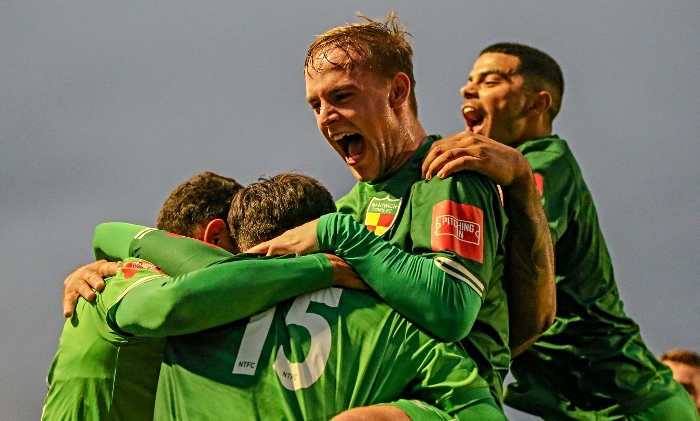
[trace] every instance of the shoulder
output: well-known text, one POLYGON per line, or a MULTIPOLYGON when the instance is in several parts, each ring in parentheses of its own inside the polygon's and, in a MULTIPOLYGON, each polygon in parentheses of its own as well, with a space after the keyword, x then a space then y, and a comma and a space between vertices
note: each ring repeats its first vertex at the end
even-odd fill
POLYGON ((351 211, 353 210, 363 193, 366 188, 366 184, 358 181, 353 187, 347 194, 341 197, 335 201, 336 207, 339 212, 346 213, 352 213, 351 211))
POLYGON ((445 195, 449 197, 463 197, 467 198, 484 197, 500 197, 496 185, 488 178, 478 173, 471 171, 461 171, 442 179, 435 177, 429 180, 421 180, 414 183, 412 187, 411 201, 420 200, 420 197, 427 196, 436 196, 445 195))
POLYGON ((530 164, 534 172, 539 173, 553 172, 559 176, 563 173, 572 173, 575 175, 580 175, 580 168, 567 142, 557 136, 551 136, 526 142, 517 148, 526 158, 530 164))

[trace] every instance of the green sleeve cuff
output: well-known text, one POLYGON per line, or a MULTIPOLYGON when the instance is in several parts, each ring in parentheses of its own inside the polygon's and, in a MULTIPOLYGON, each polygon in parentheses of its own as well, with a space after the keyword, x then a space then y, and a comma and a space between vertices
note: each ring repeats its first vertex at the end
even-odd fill
POLYGON ((110 222, 98 225, 95 229, 93 240, 93 247, 96 260, 105 259, 111 261, 125 260, 129 257, 130 245, 135 236, 141 231, 148 227, 143 226, 118 222, 110 222))

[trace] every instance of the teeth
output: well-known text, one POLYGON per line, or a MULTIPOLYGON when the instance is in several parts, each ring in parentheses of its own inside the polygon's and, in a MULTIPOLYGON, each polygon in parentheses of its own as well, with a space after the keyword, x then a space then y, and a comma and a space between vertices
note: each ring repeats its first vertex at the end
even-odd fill
POLYGON ((340 134, 334 135, 330 138, 334 141, 338 141, 347 136, 353 135, 355 133, 344 133, 340 134))
POLYGON ((475 111, 475 108, 474 108, 470 106, 465 106, 462 110, 463 114, 466 114, 470 112, 475 111))

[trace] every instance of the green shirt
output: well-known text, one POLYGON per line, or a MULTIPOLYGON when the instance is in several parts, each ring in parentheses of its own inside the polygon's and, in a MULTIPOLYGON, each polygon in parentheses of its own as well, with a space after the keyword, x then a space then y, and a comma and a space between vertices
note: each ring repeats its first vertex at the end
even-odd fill
POLYGON ((246 318, 284 300, 331 286, 334 268, 323 254, 316 254, 293 259, 282 259, 262 256, 252 259, 246 255, 232 255, 224 250, 206 243, 177 235, 136 225, 120 223, 104 223, 95 229, 94 249, 97 257, 113 260, 122 260, 130 255, 155 261, 163 271, 174 276, 154 282, 141 283, 132 287, 110 311, 117 327, 128 334, 147 337, 161 337, 193 333, 246 318), (255 288, 251 288, 250 279, 259 279, 255 288))
POLYGON ((534 345, 513 361, 512 370, 517 382, 508 387, 505 403, 518 409, 538 415, 562 414, 573 419, 579 412, 608 410, 607 414, 632 414, 648 408, 678 392, 680 387, 673 381, 669 368, 658 362, 641 338, 638 325, 625 315, 616 285, 610 256, 600 228, 594 204, 578 165, 565 141, 555 136, 526 142, 518 148, 531 164, 550 228, 555 250, 557 293, 557 309, 555 323, 534 345))
POLYGON ((261 258, 254 261, 196 241, 134 225, 133 224, 101 224, 96 230, 95 249, 96 257, 124 260, 125 264, 116 276, 106 279, 106 286, 93 303, 79 299, 73 317, 65 322, 57 352, 48 375, 49 391, 46 398, 43 420, 152 420, 156 387, 165 344, 164 336, 191 333, 245 318, 288 298, 329 286, 333 275, 332 267, 324 255, 305 256, 285 263, 281 259, 261 258), (129 246, 134 236, 141 237, 153 232, 140 246, 148 247, 155 236, 167 237, 175 248, 188 243, 188 259, 161 259, 172 274, 183 274, 172 279, 147 261, 129 258, 129 246), (250 289, 250 280, 261 272, 269 273, 259 284, 262 290, 250 289), (184 273, 214 263, 218 265, 190 274, 184 273))
POLYGON ((164 339, 136 338, 122 332, 114 325, 109 313, 121 299, 123 294, 135 285, 157 279, 162 279, 166 276, 150 263, 136 259, 128 259, 116 276, 105 279, 105 289, 101 292, 96 292, 97 297, 94 302, 79 299, 72 317, 65 322, 58 348, 47 378, 49 389, 44 405, 42 420, 152 420, 156 387, 165 343, 164 339))
POLYGON ((445 179, 421 180, 421 166, 430 146, 440 136, 432 136, 406 164, 394 174, 385 179, 358 183, 349 194, 337 201, 338 211, 349 215, 395 247, 415 255, 430 259, 450 276, 443 282, 439 279, 424 276, 404 281, 403 285, 396 284, 390 289, 384 288, 380 282, 362 274, 366 282, 391 306, 429 332, 444 340, 459 340, 478 366, 480 374, 488 381, 495 399, 502 400, 503 381, 510 365, 510 352, 508 346, 508 319, 507 298, 501 282, 504 262, 504 243, 507 221, 496 186, 487 178, 472 172, 461 172, 445 179), (469 299, 469 291, 477 291, 484 303, 477 309, 469 299), (478 312, 475 321, 472 312, 478 312))
MULTIPOLYGON (((169 338, 158 390, 155 419, 216 419, 234 414, 242 419, 325 419, 347 408, 391 401, 401 397, 421 399, 453 414, 480 400, 491 398, 487 384, 478 376, 476 366, 457 345, 441 343, 420 330, 374 296, 363 292, 330 288, 286 301, 250 319, 195 334, 169 338)), ((319 226, 335 226, 333 231, 344 233, 348 240, 327 239, 330 244, 351 249, 364 245, 377 259, 376 272, 389 276, 408 277, 435 267, 435 263, 402 252, 377 238, 347 216, 332 214, 322 217, 319 226), (403 269, 398 271, 387 270, 387 260, 397 261, 403 269)), ((199 242, 166 234, 161 231, 145 230, 138 233, 131 246, 131 253, 153 260, 165 268, 195 267, 195 259, 207 264, 217 261, 205 255, 217 251, 199 242), (184 265, 179 254, 200 256, 184 265)), ((249 275, 248 290, 264 296, 270 284, 260 284, 269 277, 289 276, 290 264, 313 256, 274 260, 288 264, 275 270, 269 268, 249 275)), ((123 244, 116 246, 115 229, 121 224, 104 224, 100 229, 111 245, 95 238, 99 254, 116 255, 124 252, 123 244)), ((137 319, 128 313, 141 312, 141 318, 149 319, 149 313, 140 308, 148 303, 141 300, 128 311, 125 306, 131 295, 143 295, 143 285, 126 294, 120 311, 124 318, 137 319)), ((222 263, 190 274, 198 277, 228 263, 222 263)), ((257 261, 266 259, 243 255, 238 258, 257 261)), ((211 317, 208 313, 195 316, 202 320, 211 317)), ((229 306, 237 305, 237 301, 229 301, 229 306)))
POLYGON ((491 398, 487 384, 478 376, 476 366, 456 345, 440 342, 421 331, 371 294, 359 291, 329 288, 289 300, 244 321, 194 334, 169 338, 157 394, 155 420, 246 419, 279 420, 326 420, 348 408, 390 402, 400 398, 417 399, 453 413, 480 399, 491 398))

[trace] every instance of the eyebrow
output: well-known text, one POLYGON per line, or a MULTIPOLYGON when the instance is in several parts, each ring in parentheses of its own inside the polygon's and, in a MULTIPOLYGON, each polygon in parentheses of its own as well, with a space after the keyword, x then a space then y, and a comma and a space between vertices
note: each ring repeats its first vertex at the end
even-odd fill
MULTIPOLYGON (((486 77, 492 74, 495 74, 500 76, 509 82, 511 82, 512 81, 511 76, 517 73, 510 73, 510 74, 502 71, 500 70, 494 69, 492 70, 487 70, 482 72, 478 74, 478 79, 479 81, 483 81, 486 77)), ((468 81, 474 80, 473 79, 471 75, 470 75, 468 79, 468 81)))
MULTIPOLYGON (((348 84, 337 85, 331 88, 326 94, 327 95, 333 95, 339 92, 345 90, 350 89, 355 85, 351 83, 346 83, 348 84)), ((307 103, 312 104, 310 103, 315 102, 319 100, 318 96, 314 95, 314 96, 307 97, 307 103)))

